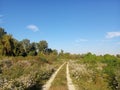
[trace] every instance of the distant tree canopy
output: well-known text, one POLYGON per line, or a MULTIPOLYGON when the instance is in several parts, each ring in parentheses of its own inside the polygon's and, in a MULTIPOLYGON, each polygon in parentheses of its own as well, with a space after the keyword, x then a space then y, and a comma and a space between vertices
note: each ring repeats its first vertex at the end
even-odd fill
POLYGON ((9 56, 14 55, 14 40, 11 35, 3 35, 1 39, 1 51, 2 55, 4 55, 9 56))
MULTIPOLYGON (((48 48, 48 44, 46 40, 39 41, 39 43, 33 42, 31 43, 29 39, 24 39, 21 41, 19 41, 12 37, 12 35, 8 35, 3 28, 0 27, 0 55, 5 56, 24 56, 24 57, 29 55, 30 56, 35 56, 39 53, 48 54, 52 53, 53 51, 51 48, 48 48)), ((54 51, 54 53, 57 53, 57 50, 56 52, 54 51)))
MULTIPOLYGON (((0 27, 0 55, 5 56, 24 56, 22 57, 29 56, 44 55, 50 55, 50 54, 58 56, 60 58, 64 58, 71 59, 71 58, 75 59, 80 58, 84 58, 85 62, 90 62, 94 63, 97 58, 98 60, 102 58, 99 56, 100 57, 96 57, 96 55, 89 52, 89 53, 83 55, 75 54, 65 53, 63 52, 65 51, 61 50, 58 55, 58 51, 54 49, 53 51, 52 49, 48 47, 48 42, 46 40, 42 40, 38 42, 30 42, 30 40, 28 39, 24 39, 20 41, 16 40, 12 35, 8 34, 7 33, 4 29, 5 28, 0 27)), ((103 60, 104 62, 116 59, 114 57, 114 56, 107 54, 103 56, 105 57, 104 58, 102 57, 104 60, 103 60)), ((120 58, 120 54, 118 54, 117 57, 120 58)))
POLYGON ((43 40, 41 41, 40 41, 38 45, 39 51, 43 52, 44 50, 48 48, 48 44, 47 41, 43 40))
POLYGON ((1 39, 3 35, 7 34, 7 32, 5 32, 3 28, 0 27, 0 37, 1 39))

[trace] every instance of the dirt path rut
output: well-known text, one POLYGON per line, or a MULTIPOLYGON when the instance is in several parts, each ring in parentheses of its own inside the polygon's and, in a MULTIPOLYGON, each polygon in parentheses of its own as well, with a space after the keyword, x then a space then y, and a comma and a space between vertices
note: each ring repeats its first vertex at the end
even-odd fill
POLYGON ((43 89, 41 90, 49 90, 49 89, 51 85, 51 84, 59 71, 63 66, 65 63, 63 63, 57 70, 51 77, 43 87, 43 89))
MULTIPOLYGON (((66 62, 62 64, 57 70, 51 77, 43 87, 43 89, 41 90, 49 90, 53 81, 55 78, 57 74, 60 70, 66 63, 66 62)), ((67 80, 67 84, 68 90, 75 90, 75 88, 72 82, 72 79, 70 78, 69 67, 69 63, 67 63, 66 68, 66 74, 65 72, 67 80)), ((65 77, 65 76, 64 75, 64 77, 65 77)))
POLYGON ((75 88, 72 82, 72 78, 71 80, 69 70, 68 62, 66 68, 67 81, 68 89, 71 90, 75 90, 75 88))

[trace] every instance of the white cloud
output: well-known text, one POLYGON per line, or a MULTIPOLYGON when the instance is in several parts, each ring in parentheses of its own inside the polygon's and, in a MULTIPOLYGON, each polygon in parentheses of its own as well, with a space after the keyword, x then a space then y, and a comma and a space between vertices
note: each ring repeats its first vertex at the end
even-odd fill
POLYGON ((111 39, 109 38, 120 37, 120 32, 107 32, 106 38, 111 39))
POLYGON ((34 32, 40 31, 39 30, 39 29, 36 25, 30 24, 32 25, 28 25, 27 28, 28 29, 34 32))

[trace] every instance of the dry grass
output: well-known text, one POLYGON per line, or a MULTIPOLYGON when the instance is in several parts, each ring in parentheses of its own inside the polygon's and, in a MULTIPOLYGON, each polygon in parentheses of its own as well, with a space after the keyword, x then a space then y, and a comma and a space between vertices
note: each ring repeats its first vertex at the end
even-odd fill
POLYGON ((76 84, 77 90, 111 90, 107 87, 108 85, 107 81, 106 83, 103 76, 101 73, 102 65, 102 64, 99 65, 95 67, 93 66, 92 68, 90 64, 85 64, 81 63, 81 64, 73 62, 70 62, 70 70, 71 76, 73 80, 74 84, 76 84))
POLYGON ((41 58, 39 57, 24 57, 26 58, 22 57, 11 57, 9 58, 4 58, 1 60, 0 61, 0 90, 19 90, 17 89, 22 90, 42 90, 40 89, 35 89, 37 88, 41 88, 44 83, 50 78, 53 73, 59 66, 62 62, 58 61, 56 61, 53 63, 46 62, 45 60, 41 60, 41 58))

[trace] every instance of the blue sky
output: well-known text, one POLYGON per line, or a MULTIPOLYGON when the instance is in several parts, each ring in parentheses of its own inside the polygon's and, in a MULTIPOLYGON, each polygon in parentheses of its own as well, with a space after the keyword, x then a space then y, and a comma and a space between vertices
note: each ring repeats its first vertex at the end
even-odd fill
POLYGON ((78 53, 84 53, 91 52, 97 54, 103 54, 107 53, 112 54, 120 54, 120 1, 118 0, 0 0, 1 5, 0 6, 0 26, 5 28, 6 31, 11 34, 18 40, 26 39, 26 38, 31 40, 31 42, 38 42, 41 40, 45 40, 49 43, 49 47, 60 51, 62 48, 65 52, 78 53))

